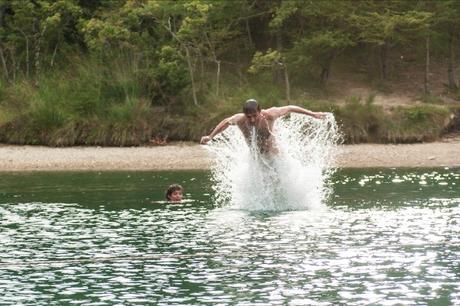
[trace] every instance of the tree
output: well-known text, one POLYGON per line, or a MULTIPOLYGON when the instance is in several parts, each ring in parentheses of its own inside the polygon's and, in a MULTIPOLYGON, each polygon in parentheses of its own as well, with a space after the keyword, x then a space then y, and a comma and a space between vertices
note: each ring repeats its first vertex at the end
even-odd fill
POLYGON ((271 28, 277 29, 283 33, 285 44, 284 50, 277 49, 280 52, 284 52, 287 63, 300 69, 311 68, 316 66, 320 66, 320 74, 319 78, 321 83, 325 84, 329 77, 332 63, 335 58, 348 47, 354 46, 355 43, 348 31, 349 27, 347 18, 352 8, 352 3, 345 1, 284 1, 276 10, 274 16, 270 23, 271 28))
POLYGON ((43 59, 45 53, 49 60, 49 65, 51 68, 54 64, 59 45, 67 41, 70 33, 77 35, 75 26, 81 14, 81 8, 71 0, 58 0, 54 1, 50 0, 13 0, 0 2, 0 56, 4 72, 4 78, 10 81, 14 81, 18 72, 23 68, 27 78, 31 75, 32 67, 34 67, 34 74, 37 80, 41 72, 43 59), (33 66, 31 53, 33 53, 33 66))
POLYGON ((289 104, 291 99, 290 94, 290 85, 288 69, 285 61, 283 55, 278 51, 269 49, 264 53, 257 51, 254 55, 252 60, 252 64, 248 71, 251 73, 256 73, 262 70, 268 69, 273 70, 279 69, 277 67, 282 67, 284 74, 285 87, 286 99, 289 104))
POLYGON ((455 0, 428 2, 424 5, 430 5, 433 12, 434 12, 433 21, 433 30, 440 35, 446 40, 448 45, 447 50, 448 65, 447 70, 447 80, 448 78, 447 86, 449 90, 456 91, 458 87, 455 76, 455 42, 459 40, 460 36, 460 19, 457 17, 460 16, 460 2, 455 0))
POLYGON ((406 7, 407 3, 403 2, 392 2, 371 1, 367 2, 358 2, 359 5, 355 12, 349 16, 350 24, 356 33, 359 42, 379 47, 380 71, 381 80, 386 80, 388 76, 388 50, 397 44, 402 44, 411 39, 414 34, 427 28, 427 25, 431 16, 428 12, 413 10, 406 7))

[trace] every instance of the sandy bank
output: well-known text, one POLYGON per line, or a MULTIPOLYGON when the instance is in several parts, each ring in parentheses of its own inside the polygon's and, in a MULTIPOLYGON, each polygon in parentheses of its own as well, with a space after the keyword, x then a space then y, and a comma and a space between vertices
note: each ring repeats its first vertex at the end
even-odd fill
MULTIPOLYGON (((52 148, 40 146, 18 146, 4 145, 0 146, 0 171, 31 171, 42 170, 46 171, 79 170, 187 170, 209 169, 212 159, 211 154, 202 146, 190 143, 178 143, 167 146, 151 147, 131 147, 127 148, 105 147, 86 147, 52 148)), ((416 144, 386 145, 372 144, 349 145, 341 146, 337 161, 337 167, 437 167, 441 166, 460 167, 460 139, 453 139, 440 142, 416 144)))

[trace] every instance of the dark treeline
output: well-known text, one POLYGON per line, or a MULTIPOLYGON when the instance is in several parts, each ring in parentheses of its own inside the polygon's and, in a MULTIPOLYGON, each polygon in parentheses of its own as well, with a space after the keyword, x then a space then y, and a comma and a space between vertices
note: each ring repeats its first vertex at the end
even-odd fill
POLYGON ((344 1, 188 0, 178 1, 156 0, 0 0, 0 141, 12 143, 39 143, 53 145, 97 144, 108 145, 135 145, 152 141, 196 139, 224 115, 239 110, 242 101, 252 96, 266 102, 264 106, 293 103, 324 110, 333 110, 342 118, 347 141, 415 141, 435 138, 440 132, 439 127, 428 129, 426 124, 444 122, 449 111, 427 105, 420 108, 395 110, 391 122, 403 122, 393 129, 383 111, 371 103, 353 103, 348 109, 301 100, 307 92, 327 89, 329 81, 339 63, 351 72, 360 71, 379 84, 391 81, 391 69, 395 54, 405 54, 408 65, 423 67, 424 79, 420 86, 424 95, 431 94, 430 72, 434 56, 446 59, 445 84, 446 92, 457 93, 455 56, 460 48, 460 1, 344 1), (346 122, 363 122, 355 130, 346 122))

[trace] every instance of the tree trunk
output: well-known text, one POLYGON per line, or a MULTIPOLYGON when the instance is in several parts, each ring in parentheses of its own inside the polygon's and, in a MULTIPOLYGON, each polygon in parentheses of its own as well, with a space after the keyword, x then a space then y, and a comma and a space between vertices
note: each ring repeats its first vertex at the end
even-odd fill
MULTIPOLYGON (((274 82, 278 84, 283 82, 284 78, 284 71, 283 63, 278 63, 282 67, 276 67, 278 68, 274 69, 274 82)), ((276 41, 277 51, 280 53, 278 54, 282 54, 283 48, 281 32, 277 30, 276 35, 276 41)))
POLYGON ((193 101, 195 106, 198 106, 198 102, 196 94, 196 88, 193 70, 193 66, 189 49, 187 45, 180 40, 172 29, 171 22, 171 17, 168 21, 168 26, 164 25, 164 26, 169 32, 173 37, 173 38, 177 40, 179 44, 183 47, 186 53, 187 63, 192 85, 192 91, 193 101))
POLYGON ((283 65, 284 69, 284 76, 285 82, 286 96, 287 104, 290 104, 291 99, 290 96, 290 84, 288 70, 286 64, 283 65))
POLYGON ((202 90, 203 88, 203 81, 205 78, 205 65, 203 56, 200 53, 199 56, 200 66, 200 70, 199 87, 198 85, 199 90, 202 90))
POLYGON ((10 80, 9 72, 7 64, 5 57, 5 54, 4 54, 2 46, 0 44, 0 56, 4 72, 4 78, 8 83, 10 80))
POLYGON ((424 88, 424 92, 427 96, 430 92, 429 83, 430 63, 430 40, 429 35, 426 39, 426 52, 425 71, 424 88))
MULTIPOLYGON (((55 58, 57 53, 58 47, 59 42, 57 42, 54 49, 50 64, 51 67, 55 66, 54 65, 55 58)), ((130 61, 131 63, 134 61, 130 61)))
POLYGON ((35 82, 37 86, 39 82, 40 73, 41 69, 40 55, 41 49, 41 41, 44 34, 46 30, 46 24, 41 32, 38 32, 38 37, 36 41, 35 50, 35 73, 36 80, 35 82))
POLYGON ((206 39, 209 46, 209 50, 211 51, 212 57, 212 61, 216 63, 217 67, 216 76, 216 97, 220 96, 219 95, 220 77, 221 65, 221 61, 217 59, 217 55, 216 54, 214 45, 211 42, 208 35, 205 33, 204 35, 206 39))
POLYGON ((328 82, 330 74, 332 63, 334 60, 338 52, 337 50, 334 50, 329 53, 327 58, 322 62, 321 67, 322 69, 320 79, 321 84, 324 85, 328 82))
POLYGON ((237 69, 239 84, 240 87, 242 87, 244 83, 243 80, 243 76, 242 67, 245 65, 241 64, 241 61, 240 52, 239 48, 237 48, 236 55, 237 64, 237 69))
POLYGON ((221 64, 221 61, 217 60, 219 61, 216 61, 217 65, 216 83, 216 97, 219 97, 220 81, 221 64))
POLYGON ((185 48, 186 54, 187 62, 192 85, 192 93, 194 105, 198 106, 198 102, 196 94, 196 87, 194 78, 193 67, 191 60, 191 56, 188 47, 184 45, 184 50, 185 48))
POLYGON ((249 45, 249 49, 254 49, 254 45, 251 33, 250 24, 249 26, 249 21, 247 18, 245 22, 247 32, 249 45))
POLYGON ((329 66, 325 66, 327 67, 322 67, 322 69, 320 77, 320 82, 323 86, 324 85, 327 83, 329 76, 329 70, 330 70, 329 66))
POLYGON ((12 47, 7 49, 10 51, 11 62, 12 70, 12 79, 14 83, 16 80, 16 74, 17 68, 16 64, 15 55, 12 47))
POLYGON ((458 87, 455 80, 454 66, 455 60, 455 56, 453 42, 454 36, 453 32, 450 32, 448 42, 449 49, 448 66, 448 86, 449 90, 457 91, 458 87))
POLYGON ((30 76, 30 64, 29 47, 29 40, 26 34, 22 31, 21 31, 26 41, 26 76, 28 80, 30 76))
POLYGON ((36 81, 38 84, 38 77, 40 73, 40 53, 41 37, 38 37, 37 42, 36 40, 35 51, 35 72, 36 81))
POLYGON ((386 41, 380 48, 380 57, 381 75, 381 79, 383 80, 387 80, 387 52, 388 47, 386 41))
POLYGON ((3 0, 2 3, 0 6, 0 27, 5 27, 5 18, 7 7, 7 5, 3 0))

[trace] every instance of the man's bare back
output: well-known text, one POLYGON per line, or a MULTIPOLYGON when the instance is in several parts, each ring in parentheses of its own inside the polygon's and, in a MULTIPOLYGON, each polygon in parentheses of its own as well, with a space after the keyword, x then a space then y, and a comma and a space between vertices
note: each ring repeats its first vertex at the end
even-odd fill
POLYGON ((210 134, 202 137, 200 143, 205 144, 214 138, 213 137, 222 132, 230 125, 237 125, 242 132, 249 146, 251 145, 253 140, 255 140, 260 153, 270 153, 277 154, 278 150, 273 132, 274 123, 276 119, 292 112, 308 115, 318 119, 324 118, 326 114, 313 112, 300 107, 291 105, 282 107, 275 107, 261 110, 256 100, 251 99, 245 102, 243 109, 243 113, 239 113, 227 118, 220 122, 210 134))

